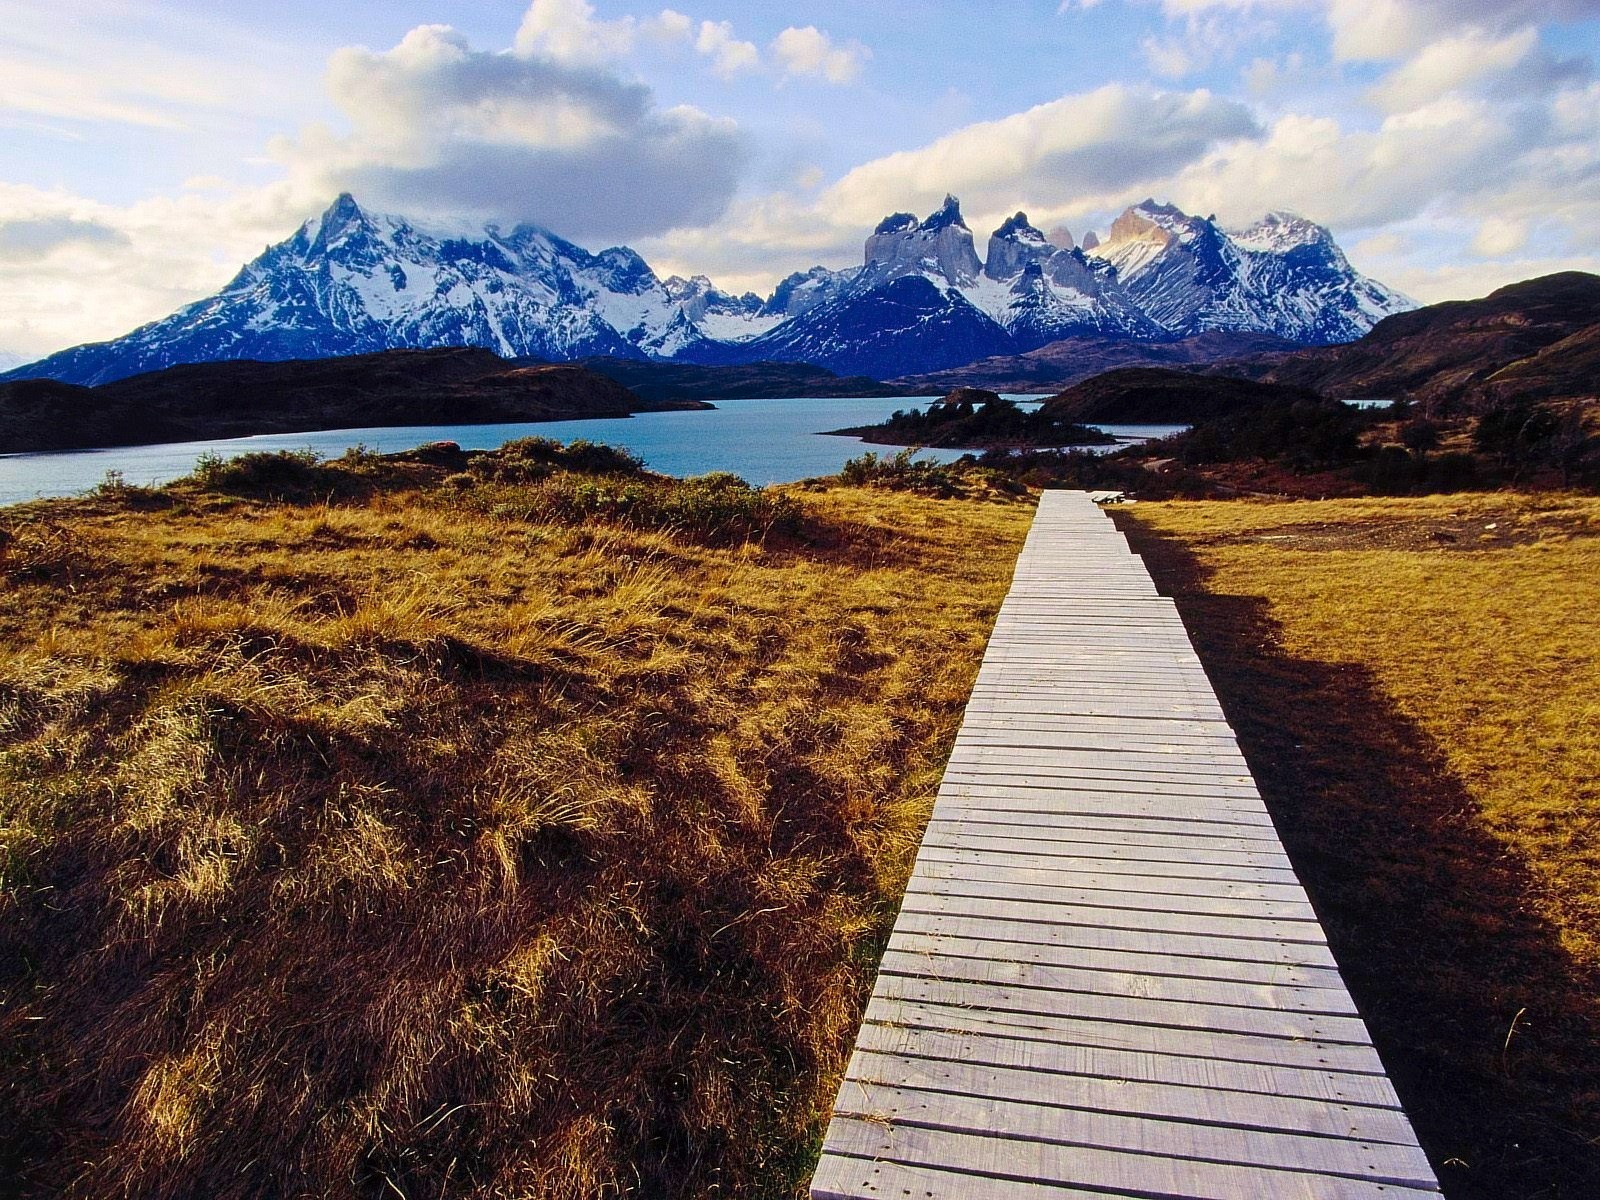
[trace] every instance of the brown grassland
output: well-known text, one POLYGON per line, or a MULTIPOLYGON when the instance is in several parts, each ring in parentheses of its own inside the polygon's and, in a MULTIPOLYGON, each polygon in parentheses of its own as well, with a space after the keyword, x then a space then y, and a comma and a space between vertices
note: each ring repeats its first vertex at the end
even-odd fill
POLYGON ((955 727, 1032 509, 997 491, 952 500, 836 486, 773 496, 721 479, 694 486, 642 475, 610 460, 547 462, 510 452, 473 462, 266 462, 254 473, 207 463, 199 479, 155 493, 108 484, 98 496, 0 513, 0 1176, 15 1195, 88 1197, 790 1196, 802 1185, 955 727))
MULTIPOLYGON (((1032 508, 991 474, 928 471, 902 457, 860 459, 843 479, 940 493, 818 483, 761 493, 726 477, 667 481, 602 448, 531 442, 473 458, 453 452, 203 465, 196 478, 155 493, 108 484, 97 496, 0 512, 0 1186, 21 1197, 790 1197, 800 1195, 929 804, 1032 508)), ((1600 500, 1559 494, 1488 493, 1421 498, 1143 503, 1116 516, 1183 613, 1364 1014, 1452 1200, 1600 1196, 1600 500)))
POLYGON ((1117 517, 1181 610, 1403 1099, 1451 1198, 1588 1198, 1600 1189, 1600 499, 1570 495, 1493 493, 1396 499, 1141 504, 1117 517))

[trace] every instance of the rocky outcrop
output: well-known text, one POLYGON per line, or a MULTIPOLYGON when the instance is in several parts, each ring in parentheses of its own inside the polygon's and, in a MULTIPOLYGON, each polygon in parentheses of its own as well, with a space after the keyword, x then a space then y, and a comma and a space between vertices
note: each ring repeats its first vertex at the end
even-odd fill
POLYGON ((970 285, 980 276, 983 266, 976 254, 972 235, 961 214, 959 204, 955 197, 947 195, 941 207, 922 222, 909 213, 895 213, 878 225, 865 244, 865 273, 875 281, 884 282, 910 274, 934 274, 952 286, 970 285))
POLYGON ((1062 251, 1039 230, 1030 224, 1025 213, 1019 211, 995 230, 989 238, 983 272, 988 278, 996 280, 1010 280, 1019 275, 1028 265, 1046 262, 1062 251))

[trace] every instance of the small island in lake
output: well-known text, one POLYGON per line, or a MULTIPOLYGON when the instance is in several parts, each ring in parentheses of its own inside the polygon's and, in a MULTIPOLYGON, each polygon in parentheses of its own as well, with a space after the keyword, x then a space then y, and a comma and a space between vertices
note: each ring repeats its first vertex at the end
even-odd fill
POLYGON ((1025 410, 1014 401, 985 388, 959 387, 925 409, 898 410, 882 423, 830 431, 835 434, 853 436, 874 444, 981 450, 1021 447, 1058 447, 1113 444, 1116 439, 1100 430, 1068 420, 1056 414, 1025 410))

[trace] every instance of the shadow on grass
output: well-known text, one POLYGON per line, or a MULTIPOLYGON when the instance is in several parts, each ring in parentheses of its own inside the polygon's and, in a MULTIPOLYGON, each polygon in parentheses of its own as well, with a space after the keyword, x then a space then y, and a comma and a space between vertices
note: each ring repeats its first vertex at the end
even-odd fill
POLYGON ((1282 651, 1278 628, 1258 598, 1208 594, 1206 570, 1184 546, 1147 531, 1131 514, 1117 513, 1114 520, 1146 562, 1162 594, 1174 597, 1293 861, 1321 918, 1339 965, 1446 1192, 1454 1200, 1576 1200, 1600 1196, 1600 980, 1571 961, 1555 928, 1529 909, 1535 884, 1523 864, 1492 839, 1475 820, 1473 802, 1426 733, 1391 708, 1371 674, 1356 666, 1297 659, 1282 651))

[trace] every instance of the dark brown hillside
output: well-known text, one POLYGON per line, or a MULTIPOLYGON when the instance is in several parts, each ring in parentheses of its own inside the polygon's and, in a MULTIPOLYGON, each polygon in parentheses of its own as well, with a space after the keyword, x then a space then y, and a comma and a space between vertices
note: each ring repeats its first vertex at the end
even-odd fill
POLYGON ((579 364, 620 383, 647 401, 708 400, 748 398, 894 396, 910 394, 909 389, 859 375, 843 376, 808 363, 765 362, 729 365, 654 362, 616 358, 599 357, 580 360, 579 364))
POLYGON ((615 381, 573 365, 515 366, 484 348, 455 347, 429 350, 400 350, 337 358, 275 362, 232 361, 185 364, 87 389, 40 379, 0 384, 0 454, 340 428, 517 422, 615 416, 656 409, 706 407, 691 400, 646 402, 615 381))
POLYGON ((1408 398, 1441 415, 1454 411, 1477 411, 1489 406, 1495 390, 1483 387, 1493 376, 1514 364, 1527 364, 1519 373, 1520 386, 1534 386, 1545 398, 1595 393, 1593 371, 1585 378, 1582 354, 1539 364, 1536 355, 1600 323, 1600 275, 1567 271, 1505 287, 1480 300, 1443 303, 1387 318, 1357 343, 1219 365, 1213 371, 1311 388, 1337 398, 1408 398), (1560 377, 1553 374, 1546 385, 1532 385, 1533 376, 1542 372, 1551 365, 1560 377))
POLYGON ((1499 405, 1551 399, 1593 399, 1600 395, 1600 323, 1590 326, 1496 372, 1473 390, 1475 394, 1499 405))
POLYGON ((1207 421, 1277 402, 1319 399, 1306 389, 1252 380, 1199 375, 1183 371, 1158 368, 1130 368, 1108 372, 1078 383, 1048 400, 1041 411, 1068 421, 1094 423, 1149 423, 1174 424, 1207 421))
POLYGON ((941 394, 957 386, 976 386, 1002 391, 1047 393, 1113 369, 1146 366, 1181 367, 1296 350, 1296 344, 1270 334, 1213 331, 1172 342, 1152 342, 1089 337, 1063 339, 1023 354, 984 358, 968 365, 934 373, 899 378, 893 381, 910 394, 941 394))

